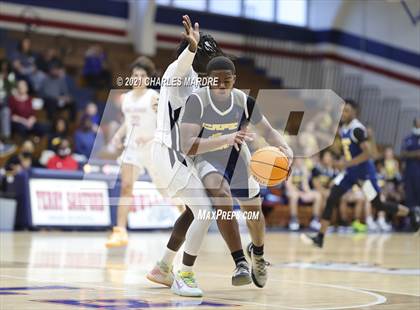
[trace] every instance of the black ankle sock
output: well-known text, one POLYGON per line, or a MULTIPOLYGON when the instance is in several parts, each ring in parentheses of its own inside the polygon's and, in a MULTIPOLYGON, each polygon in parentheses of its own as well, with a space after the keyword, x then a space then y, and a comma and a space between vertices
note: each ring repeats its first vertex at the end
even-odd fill
POLYGON ((239 265, 237 264, 243 261, 246 261, 244 253, 242 249, 231 253, 232 256, 236 265, 239 265))
POLYGON ((320 240, 323 240, 324 236, 324 233, 319 232, 317 236, 320 240))
POLYGON ((257 245, 252 244, 252 250, 255 255, 262 256, 264 253, 264 245, 260 246, 255 246, 257 245))

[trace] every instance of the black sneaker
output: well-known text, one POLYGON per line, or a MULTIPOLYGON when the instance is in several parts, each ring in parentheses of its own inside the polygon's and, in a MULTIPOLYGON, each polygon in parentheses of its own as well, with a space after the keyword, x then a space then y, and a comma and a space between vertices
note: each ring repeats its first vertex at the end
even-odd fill
POLYGON ((317 234, 312 236, 307 234, 301 234, 300 238, 303 243, 308 245, 312 245, 316 247, 321 248, 323 247, 323 238, 322 238, 317 234))
POLYGON ((246 261, 242 261, 237 265, 232 276, 232 285, 235 286, 240 286, 250 284, 252 281, 250 273, 248 264, 246 261))

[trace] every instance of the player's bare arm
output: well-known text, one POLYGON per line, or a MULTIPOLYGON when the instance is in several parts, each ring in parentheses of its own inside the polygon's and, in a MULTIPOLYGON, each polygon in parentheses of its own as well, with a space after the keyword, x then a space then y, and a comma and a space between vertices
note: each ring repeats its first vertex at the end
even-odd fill
POLYGON ((114 135, 111 141, 111 142, 115 147, 119 148, 123 147, 122 146, 121 140, 125 137, 126 133, 126 127, 125 122, 117 131, 114 135))
POLYGON ((184 153, 188 155, 196 155, 205 153, 213 151, 218 149, 226 145, 233 146, 239 151, 239 145, 245 142, 253 140, 255 134, 242 130, 234 133, 212 138, 200 138, 198 137, 201 130, 201 126, 197 124, 186 123, 182 123, 180 128, 181 134, 181 148, 184 153))
POLYGON ((348 161, 343 161, 338 164, 338 168, 343 169, 354 166, 358 165, 372 158, 372 155, 369 143, 365 141, 359 144, 362 150, 362 153, 348 161))
POLYGON ((266 141, 270 145, 278 147, 289 159, 289 165, 293 164, 292 163, 293 157, 293 151, 287 143, 282 135, 271 126, 267 119, 263 116, 260 122, 258 122, 255 126, 258 132, 266 141))

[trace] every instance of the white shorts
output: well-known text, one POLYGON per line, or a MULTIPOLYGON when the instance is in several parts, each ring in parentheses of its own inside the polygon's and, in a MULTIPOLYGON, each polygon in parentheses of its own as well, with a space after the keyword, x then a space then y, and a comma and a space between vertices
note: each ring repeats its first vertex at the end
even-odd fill
MULTIPOLYGON (((153 179, 156 185, 165 189, 169 196, 173 197, 177 195, 177 192, 185 188, 189 183, 189 179, 193 176, 198 178, 195 168, 192 161, 189 157, 182 154, 174 150, 159 142, 153 142, 151 154, 153 161, 153 179)), ((203 189, 204 187, 201 182, 194 182, 199 189, 203 189)))

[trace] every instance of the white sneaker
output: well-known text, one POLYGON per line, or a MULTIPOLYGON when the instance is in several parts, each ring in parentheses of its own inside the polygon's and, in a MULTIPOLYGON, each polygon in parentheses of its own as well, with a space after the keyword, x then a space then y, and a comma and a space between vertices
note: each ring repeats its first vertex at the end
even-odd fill
POLYGON ((237 266, 236 266, 232 276, 232 285, 235 286, 240 286, 249 284, 252 282, 249 265, 248 265, 247 261, 241 261, 243 262, 239 262, 237 266))
POLYGON ((294 231, 298 231, 300 226, 298 222, 295 220, 291 220, 288 225, 289 230, 294 231))
POLYGON ((384 232, 391 232, 392 230, 392 226, 385 221, 384 219, 380 218, 378 221, 378 225, 381 231, 384 232))
POLYGON ((263 256, 258 256, 253 253, 252 248, 252 243, 250 243, 247 247, 247 253, 251 260, 251 274, 252 280, 255 285, 260 288, 264 287, 267 281, 267 267, 270 263, 266 262, 263 256))
POLYGON ((161 284, 170 287, 172 286, 174 279, 174 275, 172 269, 172 265, 170 268, 166 263, 159 261, 158 261, 154 267, 146 276, 147 279, 155 283, 161 284))
POLYGON ((378 225, 373 219, 369 218, 366 221, 366 222, 368 229, 369 232, 378 232, 380 229, 378 225))
POLYGON ((181 296, 192 297, 202 297, 203 295, 203 291, 199 288, 194 276, 194 272, 185 272, 179 271, 176 275, 172 284, 171 289, 174 293, 181 296))
POLYGON ((316 220, 317 219, 312 219, 309 225, 309 226, 312 230, 319 231, 320 227, 321 229, 321 225, 320 221, 316 220))

